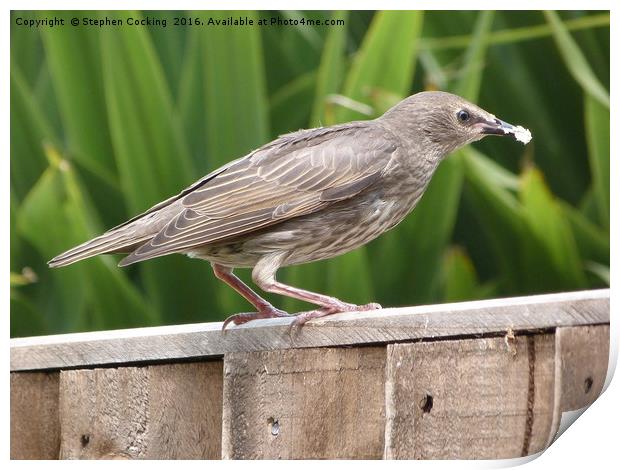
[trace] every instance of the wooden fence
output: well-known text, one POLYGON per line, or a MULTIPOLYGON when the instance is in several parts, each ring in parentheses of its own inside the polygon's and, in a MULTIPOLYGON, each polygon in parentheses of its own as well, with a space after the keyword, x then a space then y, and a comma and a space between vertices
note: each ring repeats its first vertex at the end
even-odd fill
POLYGON ((158 459, 281 458, 356 458, 377 459, 512 458, 539 452, 552 443, 564 411, 580 409, 592 403, 601 392, 607 373, 609 342, 609 290, 601 290, 384 310, 380 312, 341 314, 311 322, 295 333, 289 332, 289 319, 260 320, 220 334, 221 322, 15 339, 11 340, 11 457, 15 459, 134 458, 158 459))

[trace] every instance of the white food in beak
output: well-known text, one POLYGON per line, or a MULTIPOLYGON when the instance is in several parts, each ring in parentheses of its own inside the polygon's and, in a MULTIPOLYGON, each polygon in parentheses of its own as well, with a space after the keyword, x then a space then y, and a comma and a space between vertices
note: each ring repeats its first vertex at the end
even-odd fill
POLYGON ((523 143, 524 145, 530 142, 532 138, 531 133, 529 130, 521 126, 515 126, 509 129, 504 129, 505 134, 513 134, 516 140, 523 143))

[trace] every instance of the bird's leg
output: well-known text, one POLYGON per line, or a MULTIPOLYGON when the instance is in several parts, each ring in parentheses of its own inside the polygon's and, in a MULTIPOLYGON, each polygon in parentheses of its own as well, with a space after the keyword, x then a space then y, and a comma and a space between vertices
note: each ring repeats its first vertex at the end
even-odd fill
POLYGON ((297 314, 293 323, 294 326, 300 326, 311 319, 342 312, 361 311, 380 309, 381 305, 377 303, 370 303, 362 305, 358 305, 344 302, 334 297, 316 293, 287 285, 274 280, 275 281, 265 286, 260 287, 267 291, 291 297, 320 306, 321 308, 297 314))
POLYGON ((252 277, 255 283, 265 291, 283 295, 318 305, 319 309, 301 313, 297 315, 293 323, 294 326, 299 326, 311 319, 317 318, 331 314, 352 311, 362 311, 380 309, 381 305, 377 303, 371 303, 363 305, 357 305, 344 302, 334 297, 316 293, 284 284, 275 279, 275 273, 280 264, 262 260, 255 267, 252 273, 252 277))
POLYGON ((227 268, 216 263, 212 263, 213 271, 216 277, 232 287, 258 310, 254 313, 243 313, 230 316, 223 322, 222 331, 231 322, 237 325, 256 319, 263 318, 269 318, 290 316, 289 314, 276 308, 267 301, 261 297, 242 281, 238 277, 234 275, 231 268, 227 268))

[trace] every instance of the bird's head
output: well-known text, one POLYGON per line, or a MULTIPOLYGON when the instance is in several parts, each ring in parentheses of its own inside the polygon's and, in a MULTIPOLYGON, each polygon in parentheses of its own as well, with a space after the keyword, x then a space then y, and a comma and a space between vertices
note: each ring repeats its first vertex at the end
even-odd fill
POLYGON ((441 158, 455 150, 472 142, 479 140, 488 135, 510 135, 525 144, 532 138, 529 131, 520 126, 514 126, 497 118, 492 114, 456 95, 444 92, 420 92, 405 99, 386 112, 380 119, 387 123, 392 131, 399 134, 417 148, 425 148, 430 156, 435 156, 441 158))

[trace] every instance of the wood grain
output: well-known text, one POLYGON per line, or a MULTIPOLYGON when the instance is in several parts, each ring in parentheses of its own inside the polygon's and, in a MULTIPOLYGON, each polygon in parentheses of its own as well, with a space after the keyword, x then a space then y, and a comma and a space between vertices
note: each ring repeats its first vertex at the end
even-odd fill
POLYGON ((58 412, 59 384, 59 372, 39 372, 35 373, 10 373, 10 459, 58 459, 60 444, 60 430, 58 412))
POLYGON ((287 318, 251 322, 222 335, 219 323, 136 329, 11 340, 11 371, 11 393, 11 458, 163 459, 232 458, 413 458, 417 459, 508 458, 536 453, 553 442, 564 411, 581 409, 592 403, 602 390, 607 371, 609 348, 609 289, 335 315, 309 323, 291 334, 287 318))
POLYGON ((543 449, 547 441, 553 419, 554 381, 554 338, 552 334, 541 334, 532 336, 505 337, 388 345, 386 371, 386 419, 385 458, 396 459, 489 459, 517 457, 534 453, 543 449))
POLYGON ((556 332, 556 355, 557 361, 560 395, 560 407, 561 411, 577 410, 589 405, 600 395, 606 378, 609 358, 609 325, 597 325, 580 327, 558 328, 556 332))
POLYGON ((291 335, 289 330, 290 318, 259 320, 231 329, 225 336, 221 334, 221 323, 186 325, 11 339, 11 371, 54 369, 91 366, 147 363, 155 361, 211 357, 218 358, 227 353, 332 346, 358 345, 474 336, 500 334, 511 328, 516 333, 531 332, 558 327, 592 325, 609 323, 609 289, 556 294, 392 309, 379 311, 338 314, 309 322, 296 334, 291 335))
POLYGON ((368 347, 364 348, 335 348, 243 353, 232 353, 225 356, 224 375, 224 406, 222 446, 224 459, 296 459, 319 458, 375 459, 382 457, 384 432, 384 379, 385 347, 368 347))
POLYGON ((66 459, 218 459, 221 453, 222 362, 203 362, 139 367, 130 367, 64 371, 60 372, 60 400, 61 442, 60 457, 66 459))

